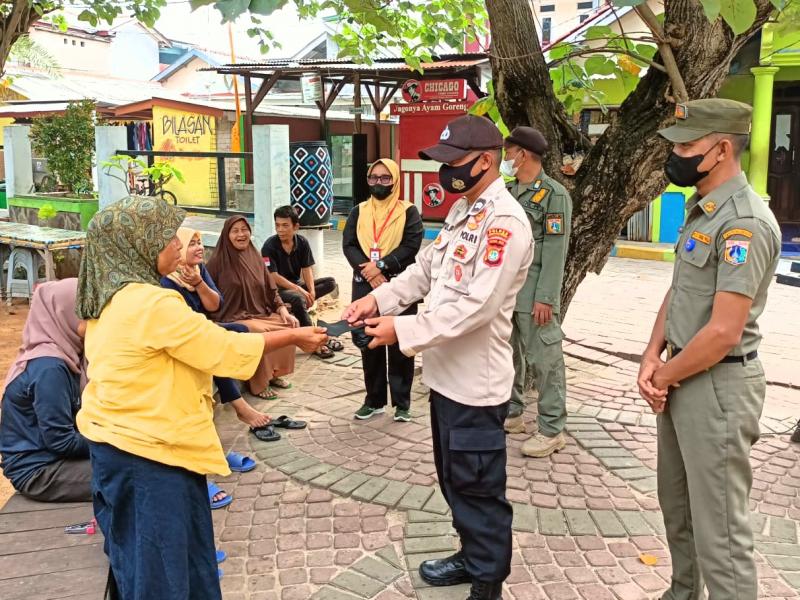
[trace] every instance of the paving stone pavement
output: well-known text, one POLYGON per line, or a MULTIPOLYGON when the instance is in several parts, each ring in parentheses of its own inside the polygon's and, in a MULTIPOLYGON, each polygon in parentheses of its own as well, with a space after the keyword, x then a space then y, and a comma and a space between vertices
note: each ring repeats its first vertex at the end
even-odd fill
MULTIPOLYGON (((254 456, 259 466, 253 471, 216 480, 236 500, 227 508, 213 513, 218 546, 228 552, 222 583, 225 600, 337 600, 376 599, 465 600, 468 587, 430 588, 420 580, 415 570, 423 559, 451 554, 457 543, 446 504, 438 490, 431 448, 427 390, 417 379, 412 392, 413 423, 394 423, 389 414, 358 422, 351 417, 364 398, 358 350, 345 338, 345 350, 331 362, 299 354, 292 388, 272 402, 249 398, 252 403, 276 417, 284 413, 309 422, 307 430, 281 431, 283 440, 266 444, 250 436, 227 406, 217 409, 217 424, 225 446, 254 456)), ((655 420, 635 390, 636 362, 579 344, 568 359, 568 446, 547 459, 525 459, 518 450, 526 435, 508 437, 508 496, 514 507, 512 571, 503 594, 507 600, 641 600, 658 598, 669 582, 670 565, 655 489, 655 420), (639 557, 646 553, 657 557, 656 566, 646 566, 639 557)), ((800 449, 781 434, 793 424, 780 403, 767 404, 761 426, 766 434, 752 450, 754 477, 751 505, 759 571, 759 599, 800 598, 800 549, 797 532, 800 518, 800 449)), ((328 238, 327 270, 346 282, 346 267, 332 258, 337 240, 328 238)), ((334 319, 350 293, 344 284, 339 307, 330 307, 322 316, 334 319)), ((535 423, 534 401, 525 414, 530 425, 535 423)))

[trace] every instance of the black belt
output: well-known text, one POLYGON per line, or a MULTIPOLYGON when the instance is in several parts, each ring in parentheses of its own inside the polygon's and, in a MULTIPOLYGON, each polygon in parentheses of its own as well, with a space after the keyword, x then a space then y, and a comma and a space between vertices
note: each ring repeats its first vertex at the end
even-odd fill
MULTIPOLYGON (((721 359, 718 364, 721 363, 738 363, 742 364, 753 360, 758 357, 758 351, 753 351, 743 356, 726 356, 721 359)), ((684 349, 675 347, 667 343, 667 355, 670 360, 684 349)))

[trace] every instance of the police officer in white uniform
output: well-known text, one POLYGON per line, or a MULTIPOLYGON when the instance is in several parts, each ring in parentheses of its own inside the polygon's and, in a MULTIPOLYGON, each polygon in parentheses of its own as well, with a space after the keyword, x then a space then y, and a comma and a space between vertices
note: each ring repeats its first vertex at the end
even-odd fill
POLYGON ((510 340, 512 311, 533 257, 533 237, 522 206, 508 192, 498 172, 503 138, 491 120, 470 115, 452 120, 441 135, 439 144, 420 152, 420 158, 442 162, 438 177, 445 190, 465 195, 450 210, 439 237, 417 256, 417 261, 396 279, 384 284, 346 309, 343 317, 355 324, 366 318, 366 334, 373 336, 371 347, 399 342, 400 350, 408 355, 424 352, 423 382, 429 386, 434 457, 441 489, 453 513, 453 525, 461 538, 461 550, 449 558, 422 562, 419 575, 431 585, 450 585, 471 581, 470 600, 500 600, 503 582, 510 572, 512 507, 506 498, 506 445, 503 427, 514 377, 510 340), (426 309, 418 315, 398 316, 405 308, 427 296, 426 309))

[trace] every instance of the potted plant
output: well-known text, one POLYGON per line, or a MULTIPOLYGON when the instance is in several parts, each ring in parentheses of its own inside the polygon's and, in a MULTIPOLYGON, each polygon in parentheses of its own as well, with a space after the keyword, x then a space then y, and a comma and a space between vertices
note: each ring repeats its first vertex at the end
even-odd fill
POLYGON ((46 189, 55 190, 14 196, 8 199, 10 215, 13 221, 37 224, 40 216, 39 211, 47 204, 56 214, 47 218, 50 226, 66 229, 85 229, 92 215, 98 210, 98 200, 94 192, 91 171, 95 140, 95 125, 94 102, 90 100, 69 103, 64 113, 35 119, 32 124, 30 134, 31 144, 35 155, 46 160, 48 169, 52 175, 48 178, 49 184, 46 189))

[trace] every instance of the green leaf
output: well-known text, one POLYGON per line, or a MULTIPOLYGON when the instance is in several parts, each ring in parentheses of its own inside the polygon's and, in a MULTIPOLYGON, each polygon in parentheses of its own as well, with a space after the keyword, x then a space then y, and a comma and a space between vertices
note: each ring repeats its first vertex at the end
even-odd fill
POLYGON ((190 0, 190 6, 193 11, 197 9, 214 3, 216 0, 190 0))
POLYGON ((602 39, 610 37, 614 33, 610 26, 600 25, 596 25, 588 27, 585 34, 585 39, 590 40, 602 39))
POLYGON ((740 34, 747 30, 754 22, 756 15, 756 7, 753 0, 720 0, 720 13, 722 17, 728 24, 735 34, 740 34))
POLYGON ((231 22, 235 21, 237 17, 247 11, 249 7, 250 0, 219 0, 213 5, 221 14, 223 18, 221 23, 231 22))
POLYGON ((83 10, 78 16, 78 20, 89 23, 93 26, 96 26, 98 21, 96 14, 88 10, 83 10))
POLYGON ((468 112, 474 115, 481 116, 487 114, 492 108, 496 106, 494 97, 490 95, 479 99, 471 106, 468 112))
POLYGON ((269 15, 282 8, 287 4, 288 0, 251 0, 249 7, 249 12, 262 15, 269 15))
POLYGON ((576 45, 571 44, 562 42, 562 43, 557 44, 548 51, 548 53, 550 60, 557 60, 562 59, 581 48, 576 45))
POLYGON ((657 46, 650 44, 637 44, 635 47, 635 52, 641 56, 648 59, 652 59, 655 55, 657 51, 657 46))
POLYGON ((720 13, 721 5, 720 0, 700 0, 705 14, 708 20, 712 22, 716 20, 720 13))
POLYGON ((603 56, 592 56, 587 59, 584 64, 584 68, 589 76, 594 75, 612 75, 616 70, 616 66, 614 62, 603 56))

